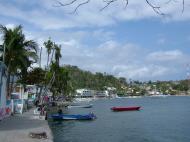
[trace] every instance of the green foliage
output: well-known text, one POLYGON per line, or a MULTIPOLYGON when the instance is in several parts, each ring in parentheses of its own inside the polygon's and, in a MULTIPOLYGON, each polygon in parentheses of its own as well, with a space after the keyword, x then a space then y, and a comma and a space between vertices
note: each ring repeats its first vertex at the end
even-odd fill
POLYGON ((105 86, 114 87, 118 89, 116 90, 121 90, 121 86, 124 85, 126 85, 125 79, 122 78, 122 82, 120 77, 120 79, 119 79, 111 75, 104 74, 100 73, 99 72, 94 74, 88 71, 84 71, 80 69, 76 66, 72 66, 68 65, 64 67, 68 72, 69 73, 70 81, 72 85, 74 91, 75 90, 81 88, 86 88, 96 90, 103 90, 105 86))
POLYGON ((60 65, 59 64, 59 59, 62 57, 61 52, 61 45, 54 44, 55 54, 55 60, 56 64, 60 65))
POLYGON ((187 91, 189 87, 189 83, 188 80, 183 80, 182 82, 181 80, 179 84, 173 84, 173 86, 172 86, 174 90, 183 91, 187 91))
POLYGON ((29 71, 26 76, 24 76, 19 80, 18 81, 19 83, 26 84, 32 84, 30 85, 37 84, 39 85, 42 84, 40 85, 44 84, 45 80, 44 78, 45 74, 45 70, 41 69, 43 68, 36 67, 38 68, 34 68, 34 69, 29 71))
POLYGON ((71 84, 69 83, 70 79, 68 74, 69 74, 67 70, 65 68, 61 67, 60 67, 54 62, 53 61, 50 67, 50 71, 47 74, 47 80, 51 80, 51 78, 55 78, 53 80, 53 82, 50 87, 50 89, 53 93, 55 95, 61 95, 68 96, 72 90, 71 84))
POLYGON ((27 40, 26 41, 25 36, 22 32, 22 26, 18 26, 13 29, 9 29, 2 25, 0 25, 0 30, 2 34, 3 40, 3 45, 5 48, 5 61, 4 61, 8 68, 8 72, 11 74, 14 74, 22 72, 20 75, 21 75, 26 72, 28 68, 32 63, 37 61, 38 58, 37 53, 37 44, 32 40, 27 40))
POLYGON ((0 30, 2 37, 3 41, 3 45, 1 45, 1 51, 3 47, 5 50, 4 57, 5 55, 4 63, 6 64, 8 73, 7 84, 7 89, 8 95, 9 97, 11 90, 12 92, 13 84, 12 82, 11 87, 9 87, 10 80, 10 76, 12 75, 14 80, 14 75, 16 75, 20 77, 26 76, 28 68, 30 67, 32 63, 36 62, 38 58, 37 53, 37 43, 32 40, 27 40, 26 41, 25 36, 22 31, 22 26, 20 25, 12 29, 10 29, 2 25, 0 25, 0 30))
POLYGON ((53 48, 53 44, 54 46, 53 41, 51 41, 50 37, 48 40, 44 42, 44 45, 47 50, 48 57, 47 60, 47 67, 48 69, 49 57, 53 48))

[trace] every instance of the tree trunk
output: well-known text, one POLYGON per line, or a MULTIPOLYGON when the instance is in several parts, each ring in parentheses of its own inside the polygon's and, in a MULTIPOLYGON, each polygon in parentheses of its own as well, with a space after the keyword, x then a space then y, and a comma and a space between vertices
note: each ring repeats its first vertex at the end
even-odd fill
POLYGON ((50 63, 52 62, 55 50, 53 47, 53 50, 51 58, 50 63))
POLYGON ((40 52, 40 56, 39 65, 41 69, 41 56, 42 52, 42 48, 41 46, 40 52))
POLYGON ((6 88, 7 86, 7 97, 10 97, 10 84, 9 86, 10 82, 10 74, 11 76, 10 72, 8 72, 7 81, 6 88))
POLYGON ((10 89, 10 95, 13 91, 14 79, 14 74, 12 77, 10 89))
POLYGON ((49 59, 49 55, 48 53, 47 65, 47 70, 48 68, 49 59))

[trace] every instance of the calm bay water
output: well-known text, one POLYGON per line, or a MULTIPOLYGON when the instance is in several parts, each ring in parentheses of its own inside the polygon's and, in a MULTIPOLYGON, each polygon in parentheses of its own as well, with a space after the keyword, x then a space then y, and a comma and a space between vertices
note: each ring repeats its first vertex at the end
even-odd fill
POLYGON ((190 97, 168 96, 170 97, 160 98, 147 97, 139 98, 108 99, 97 100, 93 102, 93 108, 75 108, 69 109, 64 113, 75 114, 86 114, 90 112, 95 112, 97 119, 90 121, 65 121, 57 122, 49 121, 49 123, 53 133, 55 142, 120 142, 190 142, 190 97), (138 111, 124 112, 113 112, 109 109, 114 106, 132 106, 135 105, 142 106, 142 110, 138 111))

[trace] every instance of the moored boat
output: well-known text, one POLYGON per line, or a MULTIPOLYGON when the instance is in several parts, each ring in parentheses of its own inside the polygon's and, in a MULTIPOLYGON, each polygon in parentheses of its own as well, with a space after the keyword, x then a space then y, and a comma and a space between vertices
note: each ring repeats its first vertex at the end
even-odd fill
POLYGON ((77 114, 55 114, 51 115, 51 118, 54 120, 92 120, 96 118, 96 116, 92 113, 90 113, 85 115, 77 114))
POLYGON ((90 108, 94 105, 92 104, 89 104, 85 105, 69 105, 68 108, 90 108))
POLYGON ((131 106, 127 107, 112 107, 111 110, 116 111, 131 111, 138 110, 142 107, 138 106, 131 106))

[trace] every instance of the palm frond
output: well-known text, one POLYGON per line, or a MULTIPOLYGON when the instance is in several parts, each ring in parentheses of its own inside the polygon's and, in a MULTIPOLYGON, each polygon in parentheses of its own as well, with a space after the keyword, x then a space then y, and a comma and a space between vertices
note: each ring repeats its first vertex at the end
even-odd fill
POLYGON ((30 59, 28 60, 34 60, 32 61, 37 62, 39 58, 37 54, 36 53, 36 52, 31 51, 27 51, 26 53, 25 51, 25 55, 30 59))
POLYGON ((24 44, 24 45, 27 49, 28 50, 35 50, 36 54, 38 50, 38 45, 35 41, 31 40, 27 40, 29 41, 25 41, 24 44))

